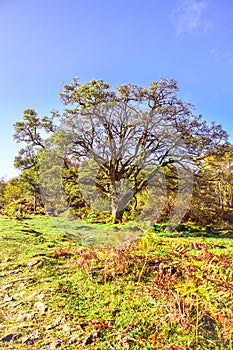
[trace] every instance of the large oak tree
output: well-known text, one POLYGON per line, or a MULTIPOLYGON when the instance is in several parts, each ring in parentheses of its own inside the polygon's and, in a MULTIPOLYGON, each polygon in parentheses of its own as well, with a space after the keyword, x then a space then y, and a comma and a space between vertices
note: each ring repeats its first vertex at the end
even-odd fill
POLYGON ((68 136, 70 145, 69 156, 74 157, 81 163, 88 159, 94 161, 98 170, 93 172, 92 176, 99 194, 106 199, 110 206, 114 222, 121 221, 123 213, 129 203, 151 183, 161 170, 167 168, 173 169, 173 178, 180 179, 179 169, 185 169, 191 173, 193 166, 202 160, 206 153, 227 140, 227 135, 220 125, 213 123, 209 126, 200 116, 193 116, 193 106, 189 103, 183 102, 177 95, 178 89, 176 81, 165 79, 151 82, 150 86, 146 88, 130 84, 121 85, 115 89, 111 89, 110 85, 101 80, 93 80, 85 84, 80 84, 76 77, 71 84, 64 85, 64 90, 61 94, 61 100, 67 107, 61 118, 61 126, 68 136))
POLYGON ((26 141, 27 146, 20 154, 18 160, 19 164, 29 164, 30 155, 35 148, 39 148, 48 153, 55 149, 63 158, 65 164, 71 163, 79 165, 80 173, 80 187, 86 200, 94 201, 93 197, 97 197, 102 200, 104 208, 111 211, 113 222, 121 221, 124 212, 131 203, 137 199, 137 195, 149 189, 160 185, 160 181, 165 174, 167 183, 173 183, 174 190, 186 184, 189 172, 191 179, 191 174, 209 152, 227 141, 227 134, 220 125, 213 123, 209 125, 199 116, 194 116, 192 104, 182 101, 178 96, 178 89, 176 81, 165 79, 157 81, 152 81, 149 87, 143 87, 136 85, 126 84, 113 88, 102 80, 94 80, 80 85, 79 79, 75 78, 70 84, 64 85, 61 100, 66 107, 60 119, 60 126, 57 130, 51 118, 38 119, 34 111, 26 110, 23 122, 16 123, 16 129, 15 138, 19 141, 26 141), (37 131, 39 127, 54 134, 47 143, 42 140, 41 136, 37 131), (60 152, 64 144, 65 153, 60 152), (90 190, 94 193, 91 199, 90 190), (181 182, 184 175, 186 181, 181 182))

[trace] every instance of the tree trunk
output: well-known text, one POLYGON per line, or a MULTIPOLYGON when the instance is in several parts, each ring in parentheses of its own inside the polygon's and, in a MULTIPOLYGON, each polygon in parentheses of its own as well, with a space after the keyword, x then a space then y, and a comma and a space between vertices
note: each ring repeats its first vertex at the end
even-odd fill
POLYGON ((134 200, 132 206, 131 214, 132 216, 135 214, 137 207, 137 203, 138 205, 137 200, 136 194, 133 198, 134 200))
POLYGON ((122 223, 122 221, 124 212, 123 210, 121 211, 117 211, 116 213, 112 213, 112 223, 115 224, 122 223))
POLYGON ((36 201, 36 194, 34 194, 33 202, 33 206, 34 214, 36 213, 37 202, 36 201))
POLYGON ((118 205, 114 199, 112 201, 112 206, 111 210, 112 216, 112 222, 113 224, 122 223, 123 213, 124 215, 124 208, 123 210, 119 210, 118 205))

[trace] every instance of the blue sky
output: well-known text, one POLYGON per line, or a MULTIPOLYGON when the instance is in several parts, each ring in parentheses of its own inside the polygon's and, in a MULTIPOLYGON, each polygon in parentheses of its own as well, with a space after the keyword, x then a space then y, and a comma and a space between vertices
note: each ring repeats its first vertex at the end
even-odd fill
POLYGON ((101 78, 114 86, 129 82, 146 86, 153 80, 157 80, 161 77, 173 78, 178 81, 181 97, 195 105, 197 114, 201 113, 206 120, 221 123, 233 140, 233 23, 232 19, 233 5, 232 0, 146 0, 142 1, 132 0, 101 0, 97 1, 91 0, 0 0, 0 157, 1 161, 0 176, 11 177, 18 173, 13 168, 14 157, 21 146, 13 141, 13 123, 22 119, 24 109, 29 108, 35 109, 40 116, 48 115, 51 109, 63 110, 58 95, 62 88, 62 82, 69 83, 73 77, 78 75, 83 83, 93 78, 101 78))

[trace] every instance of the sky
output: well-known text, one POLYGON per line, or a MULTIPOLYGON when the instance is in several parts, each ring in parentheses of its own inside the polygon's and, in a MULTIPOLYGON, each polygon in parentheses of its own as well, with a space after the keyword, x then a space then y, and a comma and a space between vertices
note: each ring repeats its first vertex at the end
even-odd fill
POLYGON ((35 109, 39 116, 48 115, 53 108, 62 111, 63 107, 58 98, 63 84, 71 82, 73 77, 79 77, 81 82, 86 82, 94 78, 101 79, 111 84, 112 87, 129 82, 147 87, 152 80, 158 80, 162 77, 175 79, 178 83, 180 97, 185 101, 191 102, 196 106, 195 114, 202 114, 206 121, 215 121, 227 131, 232 142, 233 138, 233 25, 232 17, 233 9, 233 0, 117 0, 5 0, 0 0, 0 169, 0 178, 4 177, 8 179, 18 174, 13 165, 14 159, 22 145, 15 142, 12 136, 14 132, 13 123, 22 120, 23 111, 28 108, 35 109))

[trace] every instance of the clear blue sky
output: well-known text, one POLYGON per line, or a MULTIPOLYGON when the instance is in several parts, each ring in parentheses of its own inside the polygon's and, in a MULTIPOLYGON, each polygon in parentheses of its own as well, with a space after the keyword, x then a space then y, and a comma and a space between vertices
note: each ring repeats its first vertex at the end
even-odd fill
POLYGON ((233 23, 232 19, 233 7, 233 0, 143 0, 84 0, 0 0, 0 119, 1 123, 0 136, 0 177, 5 176, 10 177, 14 175, 13 159, 20 147, 13 140, 13 123, 22 119, 24 109, 29 108, 35 109, 40 116, 47 115, 52 108, 61 109, 58 95, 63 82, 68 83, 75 76, 79 76, 82 82, 95 78, 101 78, 115 86, 122 83, 130 82, 147 86, 151 81, 164 77, 177 79, 182 99, 192 102, 196 107, 196 112, 202 114, 207 121, 214 120, 222 125, 233 138, 233 23))

